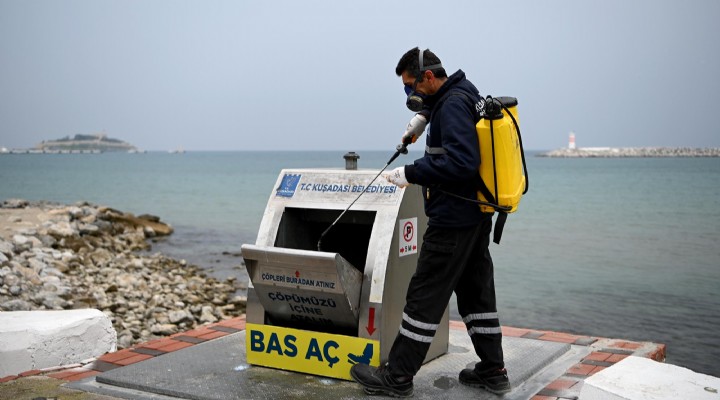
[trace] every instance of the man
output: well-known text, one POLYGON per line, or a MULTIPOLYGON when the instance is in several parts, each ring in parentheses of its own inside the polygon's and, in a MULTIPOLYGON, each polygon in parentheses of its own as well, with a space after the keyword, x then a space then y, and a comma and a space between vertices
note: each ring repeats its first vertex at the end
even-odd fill
POLYGON ((488 248, 493 214, 481 212, 480 207, 468 199, 476 199, 480 155, 476 126, 475 104, 483 104, 477 90, 460 69, 448 77, 438 57, 430 51, 414 48, 403 55, 396 68, 396 74, 401 78, 408 96, 407 107, 418 113, 411 121, 402 139, 415 141, 422 133, 429 114, 429 129, 424 157, 392 171, 385 178, 401 188, 413 183, 422 185, 425 199, 425 211, 429 219, 418 261, 417 269, 410 282, 400 330, 392 346, 387 364, 377 368, 364 364, 355 364, 351 370, 352 377, 363 386, 366 393, 408 397, 413 395, 413 378, 421 366, 453 291, 457 295, 458 310, 466 325, 475 350, 480 359, 474 368, 461 370, 458 381, 466 385, 483 388, 497 394, 510 392, 510 385, 504 365, 501 332, 496 306, 492 260, 488 248))

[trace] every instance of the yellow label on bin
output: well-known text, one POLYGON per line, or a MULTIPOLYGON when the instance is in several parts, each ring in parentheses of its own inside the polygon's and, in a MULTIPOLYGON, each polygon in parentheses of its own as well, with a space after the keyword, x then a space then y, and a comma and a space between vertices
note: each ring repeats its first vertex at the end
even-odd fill
POLYGON ((379 367, 380 359, 379 341, 355 337, 273 326, 246 323, 246 347, 247 361, 251 364, 318 375, 347 380, 351 380, 350 369, 355 363, 363 363, 379 367))

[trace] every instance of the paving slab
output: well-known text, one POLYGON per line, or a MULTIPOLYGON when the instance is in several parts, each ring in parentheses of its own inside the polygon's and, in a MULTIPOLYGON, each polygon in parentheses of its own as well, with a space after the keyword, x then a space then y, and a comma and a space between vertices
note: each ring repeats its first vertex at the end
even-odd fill
POLYGON ((719 399, 720 378, 694 372, 686 368, 657 362, 646 358, 630 356, 586 379, 580 394, 582 399, 589 400, 669 400, 676 399, 715 400, 719 399))
MULTIPOLYGON (((317 398, 358 399, 367 398, 359 385, 353 382, 250 365, 246 363, 245 342, 245 330, 227 336, 120 368, 105 372, 95 377, 68 384, 67 387, 129 399, 163 399, 174 398, 197 399, 313 399, 317 398)), ((516 337, 503 337, 506 366, 514 390, 502 398, 506 400, 527 399, 589 353, 588 347, 516 337)), ((424 365, 415 379, 415 399, 497 399, 497 396, 479 389, 462 386, 457 379, 458 372, 478 361, 466 332, 462 330, 451 330, 448 353, 424 365)))

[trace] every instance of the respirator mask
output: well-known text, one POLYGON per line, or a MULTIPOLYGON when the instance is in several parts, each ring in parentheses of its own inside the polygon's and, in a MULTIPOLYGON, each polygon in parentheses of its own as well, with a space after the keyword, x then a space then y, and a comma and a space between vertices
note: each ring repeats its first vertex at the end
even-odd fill
POLYGON ((423 66, 423 58, 424 50, 419 50, 419 72, 412 86, 406 85, 404 89, 407 96, 406 105, 408 109, 414 112, 419 112, 423 110, 424 104, 424 99, 426 95, 416 92, 417 84, 423 81, 423 76, 425 71, 439 68, 443 68, 441 63, 428 66, 423 66))

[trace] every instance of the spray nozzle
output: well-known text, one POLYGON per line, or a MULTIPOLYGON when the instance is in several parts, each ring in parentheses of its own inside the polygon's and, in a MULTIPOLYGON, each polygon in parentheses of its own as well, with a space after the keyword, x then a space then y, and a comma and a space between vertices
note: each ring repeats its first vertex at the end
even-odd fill
POLYGON ((412 144, 412 137, 409 137, 404 139, 402 144, 397 145, 396 150, 396 151, 392 157, 391 157, 386 166, 393 162, 400 154, 404 154, 403 155, 408 153, 407 146, 411 144, 412 144))
POLYGON ((408 152, 407 148, 407 144, 403 143, 404 144, 398 144, 396 148, 397 152, 398 152, 401 154, 407 154, 408 152))
POLYGON ((402 143, 398 145, 397 144, 396 150, 401 154, 406 154, 408 153, 407 146, 408 146, 413 143, 413 138, 414 137, 410 136, 404 138, 402 143))

